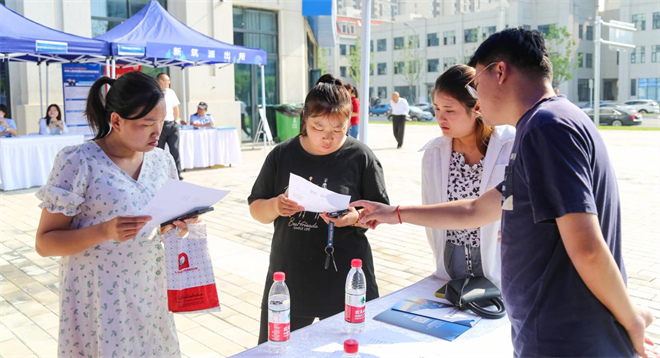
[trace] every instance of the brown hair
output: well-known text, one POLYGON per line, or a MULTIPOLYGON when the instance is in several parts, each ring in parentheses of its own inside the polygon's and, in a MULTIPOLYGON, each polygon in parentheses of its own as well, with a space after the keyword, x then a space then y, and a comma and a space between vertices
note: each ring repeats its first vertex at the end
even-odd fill
MULTIPOLYGON (((477 100, 469 94, 465 87, 467 83, 471 81, 475 76, 475 72, 474 68, 464 65, 455 65, 444 72, 436 81, 432 94, 432 99, 436 93, 444 93, 454 98, 462 104, 469 114, 474 110, 477 103, 477 100)), ((490 138, 494 131, 494 127, 485 125, 480 115, 476 121, 475 135, 476 137, 476 143, 482 155, 486 154, 487 149, 490 138)))
POLYGON ((351 94, 355 96, 356 98, 359 97, 357 87, 349 83, 345 83, 347 84, 344 84, 344 88, 346 88, 349 92, 349 94, 351 94))
POLYGON ((303 108, 300 129, 300 136, 307 136, 306 123, 308 118, 326 115, 332 116, 349 122, 352 111, 352 104, 350 95, 343 85, 342 81, 329 74, 325 74, 319 78, 316 84, 307 95, 303 108))

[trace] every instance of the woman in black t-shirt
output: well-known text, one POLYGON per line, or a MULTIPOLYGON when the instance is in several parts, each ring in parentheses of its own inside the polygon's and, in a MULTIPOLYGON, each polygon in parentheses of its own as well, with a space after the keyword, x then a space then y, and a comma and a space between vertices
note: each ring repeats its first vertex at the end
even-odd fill
POLYGON ((308 93, 303 110, 300 135, 277 145, 267 157, 248 199, 251 215, 261 223, 274 223, 274 229, 269 268, 264 289, 260 327, 259 344, 268 341, 267 301, 273 273, 280 270, 286 273, 286 282, 291 294, 291 331, 310 325, 316 317, 323 319, 344 310, 345 281, 351 267, 350 263, 353 258, 362 258, 367 285, 367 301, 378 297, 378 290, 375 278, 372 253, 366 235, 366 228, 358 226, 359 212, 352 208, 350 212, 341 218, 332 219, 323 214, 308 212, 286 196, 290 173, 296 174, 332 191, 351 196, 352 201, 363 199, 388 203, 382 166, 371 150, 364 144, 347 135, 352 109, 351 97, 340 80, 326 73, 308 93), (334 242, 334 255, 338 272, 331 263, 325 270, 328 223, 331 219, 335 223, 334 242))

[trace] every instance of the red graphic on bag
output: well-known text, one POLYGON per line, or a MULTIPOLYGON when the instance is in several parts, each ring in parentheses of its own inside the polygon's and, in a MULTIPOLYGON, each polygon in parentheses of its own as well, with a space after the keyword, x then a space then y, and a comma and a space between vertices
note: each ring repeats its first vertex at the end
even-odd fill
POLYGON ((178 266, 180 271, 181 270, 190 266, 188 257, 185 253, 181 253, 178 257, 179 266, 178 266))

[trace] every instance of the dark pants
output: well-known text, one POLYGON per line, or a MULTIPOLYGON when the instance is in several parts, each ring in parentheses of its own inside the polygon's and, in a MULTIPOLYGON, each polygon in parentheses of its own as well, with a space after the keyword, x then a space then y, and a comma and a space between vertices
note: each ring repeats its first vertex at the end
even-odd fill
MULTIPOLYGON (((262 306, 260 322, 260 329, 259 333, 258 344, 264 343, 268 341, 268 311, 267 307, 262 306)), ((298 329, 311 325, 316 317, 302 317, 290 316, 290 333, 298 329)), ((319 317, 322 320, 328 317, 319 317)))
POLYGON ((246 117, 245 113, 241 113, 241 128, 244 133, 249 137, 251 136, 251 135, 248 130, 247 125, 245 121, 245 117, 246 117))
POLYGON ((402 146, 404 137, 406 119, 406 115, 392 115, 393 129, 393 133, 397 142, 397 147, 399 148, 402 146))
POLYGON ((170 152, 176 164, 177 170, 180 175, 181 171, 181 167, 179 151, 179 129, 175 121, 166 121, 163 127, 162 132, 159 138, 158 147, 164 149, 166 142, 169 147, 170 152))

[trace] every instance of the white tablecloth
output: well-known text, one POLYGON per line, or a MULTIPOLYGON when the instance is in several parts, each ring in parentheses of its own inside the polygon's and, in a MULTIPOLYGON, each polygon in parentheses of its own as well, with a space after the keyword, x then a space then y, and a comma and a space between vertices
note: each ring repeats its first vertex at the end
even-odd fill
POLYGON ((220 127, 222 128, 200 129, 184 129, 180 130, 180 136, 179 149, 182 169, 203 168, 218 165, 241 164, 241 155, 239 138, 236 127, 220 127))
MULTIPOLYGON (((402 356, 409 357, 452 357, 463 356, 480 357, 484 356, 495 357, 513 357, 513 351, 510 333, 510 323, 507 317, 496 320, 483 319, 472 328, 451 342, 374 320, 373 317, 390 308, 396 303, 406 298, 413 297, 420 297, 436 300, 433 293, 446 282, 432 276, 424 279, 417 283, 385 296, 367 303, 365 332, 376 329, 385 328, 415 339, 420 342, 395 344, 378 357, 402 356)), ((292 333, 288 349, 286 353, 277 357, 340 357, 344 341, 352 336, 344 332, 344 312, 338 314, 292 333)), ((268 342, 234 356, 235 357, 264 357, 273 356, 268 351, 268 342)), ((361 357, 375 357, 375 355, 360 352, 361 357)), ((220 293, 220 301, 222 304, 222 293, 220 293)))
POLYGON ((0 177, 2 181, 1 186, 2 190, 14 190, 28 188, 35 186, 41 186, 45 184, 51 171, 57 153, 64 147, 83 143, 84 139, 83 135, 32 135, 0 139, 0 177))

